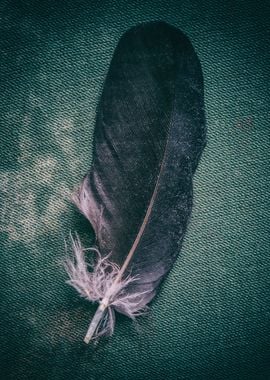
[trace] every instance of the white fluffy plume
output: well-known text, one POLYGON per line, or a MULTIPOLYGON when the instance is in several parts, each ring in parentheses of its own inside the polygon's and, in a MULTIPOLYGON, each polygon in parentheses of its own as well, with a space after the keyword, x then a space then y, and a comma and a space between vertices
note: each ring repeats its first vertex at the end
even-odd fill
POLYGON ((126 291, 127 286, 134 282, 137 278, 130 276, 123 278, 119 281, 115 281, 118 275, 120 270, 119 266, 109 261, 109 256, 102 257, 97 248, 90 248, 84 249, 81 244, 80 240, 77 235, 75 239, 71 236, 73 252, 73 257, 67 259, 64 264, 66 270, 70 279, 66 282, 77 290, 81 296, 92 302, 100 302, 106 300, 106 311, 95 333, 94 338, 103 335, 112 335, 115 323, 115 316, 114 309, 121 309, 122 313, 133 319, 137 316, 145 313, 146 308, 141 309, 140 303, 141 297, 144 293, 131 293, 126 291), (94 263, 87 263, 85 255, 87 251, 92 251, 95 255, 94 263))

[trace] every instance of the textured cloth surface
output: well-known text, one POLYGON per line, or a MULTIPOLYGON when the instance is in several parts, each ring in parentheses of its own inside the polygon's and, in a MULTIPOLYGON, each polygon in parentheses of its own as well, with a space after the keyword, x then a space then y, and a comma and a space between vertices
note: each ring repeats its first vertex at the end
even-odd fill
POLYGON ((269 326, 270 306, 269 169, 270 147, 269 112, 269 1, 151 1, 21 1, 1 0, 0 5, 0 82, 1 94, 0 113, 1 267, 0 351, 1 379, 92 379, 252 379, 270 379, 270 349, 269 326), (201 60, 205 81, 205 96, 208 132, 208 142, 195 177, 193 213, 181 254, 152 306, 152 313, 134 323, 124 317, 118 317, 115 335, 97 345, 84 345, 82 340, 96 307, 79 298, 73 289, 65 284, 67 277, 61 264, 65 253, 64 241, 70 231, 79 231, 87 245, 91 242, 91 227, 69 202, 70 193, 88 169, 91 162, 92 140, 96 106, 114 49, 122 33, 138 23, 152 20, 163 20, 179 28, 189 36, 201 60))

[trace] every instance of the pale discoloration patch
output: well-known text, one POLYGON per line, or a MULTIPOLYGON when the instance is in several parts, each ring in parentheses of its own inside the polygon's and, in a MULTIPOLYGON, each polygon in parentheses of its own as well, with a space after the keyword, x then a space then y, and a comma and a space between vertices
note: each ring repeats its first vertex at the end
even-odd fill
POLYGON ((42 217, 42 221, 49 230, 50 230, 51 226, 55 224, 55 218, 57 215, 60 216, 60 214, 64 212, 67 208, 67 206, 70 201, 71 193, 68 189, 64 184, 60 184, 62 185, 57 189, 57 193, 52 195, 49 200, 45 211, 42 217))
POLYGON ((33 164, 34 176, 37 179, 40 184, 43 183, 45 184, 52 183, 54 179, 54 177, 57 173, 57 164, 58 164, 56 159, 52 157, 46 157, 40 158, 38 157, 35 161, 34 166, 33 164))
POLYGON ((81 162, 78 152, 80 152, 80 148, 75 140, 75 136, 73 132, 75 127, 73 121, 70 117, 66 117, 62 116, 55 120, 51 127, 52 132, 55 138, 55 141, 60 149, 63 155, 66 159, 66 164, 68 167, 69 172, 75 175, 81 162))
POLYGON ((38 171, 34 164, 34 170, 21 170, 15 173, 8 173, 9 179, 8 183, 4 186, 2 186, 4 205, 1 211, 1 224, 0 231, 8 233, 9 239, 26 243, 33 241, 39 236, 49 232, 56 231, 60 228, 59 219, 60 215, 67 209, 67 195, 63 199, 63 188, 66 195, 70 192, 67 186, 63 184, 61 189, 53 189, 46 204, 43 211, 38 208, 38 202, 44 204, 45 200, 37 199, 36 190, 46 183, 50 182, 45 174, 41 175, 38 171))
POLYGON ((74 178, 74 182, 76 182, 76 171, 81 164, 80 159, 76 153, 80 150, 73 136, 74 124, 72 118, 63 117, 62 115, 56 118, 56 120, 46 127, 52 136, 54 142, 60 149, 61 154, 57 151, 51 150, 48 142, 48 153, 44 154, 36 150, 33 142, 29 136, 28 129, 31 122, 31 115, 24 115, 22 122, 22 130, 19 138, 20 156, 18 160, 19 166, 11 170, 5 170, 0 171, 0 183, 2 195, 2 206, 0 215, 1 221, 0 231, 7 233, 10 240, 26 243, 34 242, 39 236, 61 230, 60 219, 61 214, 67 210, 72 191, 69 184, 70 178, 74 178))

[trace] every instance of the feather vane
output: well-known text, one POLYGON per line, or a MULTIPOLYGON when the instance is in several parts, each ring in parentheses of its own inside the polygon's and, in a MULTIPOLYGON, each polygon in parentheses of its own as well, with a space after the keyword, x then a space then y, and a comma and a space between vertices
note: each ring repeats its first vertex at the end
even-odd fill
POLYGON ((96 255, 95 266, 86 263, 84 250, 78 238, 72 239, 74 258, 67 261, 65 266, 70 278, 69 283, 84 297, 90 301, 100 303, 85 338, 86 343, 97 336, 113 333, 115 321, 114 310, 133 318, 145 312, 160 284, 172 267, 179 253, 191 213, 193 193, 192 180, 206 141, 202 73, 199 60, 188 38, 179 30, 163 22, 153 22, 139 25, 124 34, 115 51, 105 82, 98 108, 95 128, 92 165, 73 198, 74 203, 90 222, 95 232, 97 248, 91 248, 96 255))

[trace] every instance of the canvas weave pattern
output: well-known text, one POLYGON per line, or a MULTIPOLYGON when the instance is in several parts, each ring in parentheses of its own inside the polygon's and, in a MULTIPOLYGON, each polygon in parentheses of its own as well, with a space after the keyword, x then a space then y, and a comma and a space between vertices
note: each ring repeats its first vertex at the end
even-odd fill
POLYGON ((270 380, 270 341, 269 337, 270 295, 270 212, 269 189, 270 184, 269 71, 269 3, 264 0, 259 2, 238 0, 221 2, 216 0, 150 1, 103 1, 3 0, 0 4, 0 87, 1 91, 0 118, 1 263, 0 268, 1 299, 0 318, 0 374, 2 380, 62 380, 162 379, 197 380, 221 379, 232 380, 270 380), (137 22, 163 20, 179 28, 189 36, 201 61, 205 80, 205 98, 208 132, 208 142, 195 177, 193 213, 181 254, 151 308, 151 314, 135 323, 119 315, 115 336, 96 345, 84 346, 83 337, 96 308, 77 296, 76 292, 65 283, 67 276, 61 263, 65 255, 64 240, 72 230, 79 233, 85 245, 90 244, 93 236, 89 225, 69 201, 70 195, 90 166, 96 107, 113 52, 121 35, 137 22))

